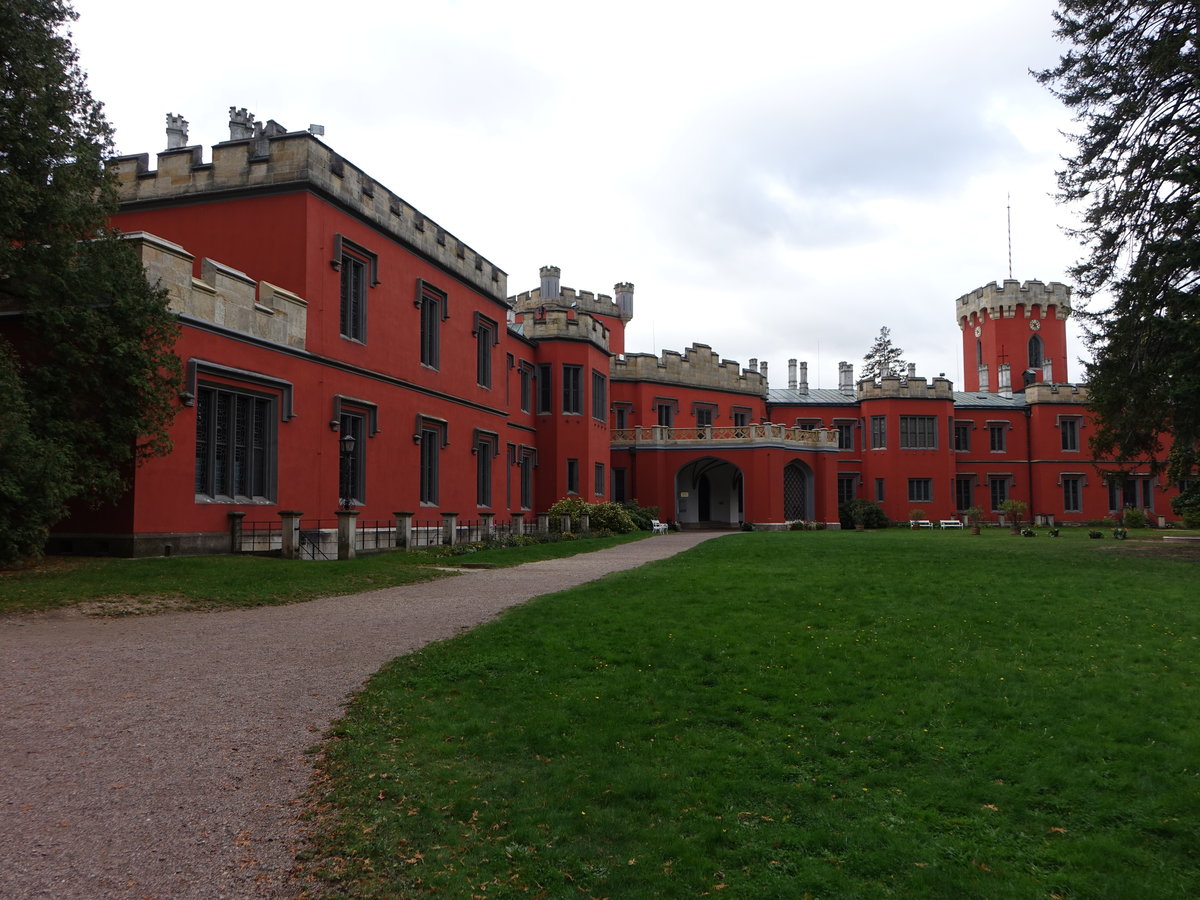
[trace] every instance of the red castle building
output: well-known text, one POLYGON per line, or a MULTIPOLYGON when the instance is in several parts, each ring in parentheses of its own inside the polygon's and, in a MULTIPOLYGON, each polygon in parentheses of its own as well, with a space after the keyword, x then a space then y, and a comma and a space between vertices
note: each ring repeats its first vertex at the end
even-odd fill
POLYGON ((259 549, 251 523, 332 519, 338 507, 351 507, 360 521, 470 535, 511 523, 528 530, 557 499, 636 500, 681 526, 782 527, 800 519, 837 525, 841 501, 862 497, 878 501, 891 520, 960 518, 973 505, 995 519, 1007 497, 1024 500, 1031 514, 1062 523, 1094 521, 1132 506, 1169 518, 1174 489, 1142 471, 1107 480, 1087 449, 1091 425, 1084 388, 1067 383, 1066 321, 1071 312, 1069 288, 1057 283, 993 283, 958 298, 954 310, 962 332, 966 392, 909 371, 855 384, 852 366, 842 362, 838 389, 809 389, 806 365, 790 361, 786 388, 769 387, 766 362, 742 367, 701 344, 659 356, 626 351, 624 329, 634 315, 633 284, 618 283, 612 296, 563 288, 557 267, 544 267, 537 288, 509 296, 505 271, 317 139, 231 108, 230 140, 214 145, 209 162, 186 139, 186 121, 169 115, 167 151, 115 159, 122 205, 113 222, 140 251, 148 276, 166 289, 181 326, 177 349, 187 377, 171 432, 174 452, 137 468, 132 488, 116 508, 76 513, 57 528, 51 545, 60 550, 145 555, 259 549))

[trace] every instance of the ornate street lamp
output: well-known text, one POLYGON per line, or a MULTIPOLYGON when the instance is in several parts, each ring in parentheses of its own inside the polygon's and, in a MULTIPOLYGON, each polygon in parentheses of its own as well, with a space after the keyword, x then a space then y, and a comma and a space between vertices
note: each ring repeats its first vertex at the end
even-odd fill
POLYGON ((351 481, 351 465, 356 443, 355 437, 347 431, 339 438, 340 452, 342 496, 341 501, 341 508, 345 510, 351 509, 353 505, 353 485, 351 481))

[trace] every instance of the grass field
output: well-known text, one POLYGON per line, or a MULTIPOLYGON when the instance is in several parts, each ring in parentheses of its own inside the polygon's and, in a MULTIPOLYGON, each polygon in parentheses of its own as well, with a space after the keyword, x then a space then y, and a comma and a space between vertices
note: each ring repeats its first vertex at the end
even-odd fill
POLYGON ((646 531, 625 535, 479 551, 464 555, 448 556, 424 551, 360 556, 355 560, 311 562, 245 555, 132 559, 58 557, 27 568, 0 570, 0 613, 28 613, 73 606, 95 615, 125 615, 184 609, 205 610, 290 603, 440 578, 442 568, 464 565, 507 566, 590 551, 647 537, 646 531))
POLYGON ((1089 541, 1081 531, 1058 539, 893 530, 885 532, 754 533, 725 536, 679 557, 525 604, 487 626, 395 661, 369 683, 324 746, 307 871, 338 897, 696 897, 1179 898, 1200 896, 1200 572, 1196 555, 1137 542, 1089 541))

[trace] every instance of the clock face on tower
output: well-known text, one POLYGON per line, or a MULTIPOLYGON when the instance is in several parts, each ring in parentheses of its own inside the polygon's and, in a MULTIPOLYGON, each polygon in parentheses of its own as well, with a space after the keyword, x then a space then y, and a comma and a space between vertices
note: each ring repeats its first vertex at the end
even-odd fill
POLYGON ((974 330, 974 335, 977 339, 981 336, 982 330, 981 326, 977 325, 974 330))
POLYGON ((1036 319, 1032 319, 1029 323, 1029 326, 1032 331, 1036 331, 1040 330, 1041 324, 1040 320, 1036 319))

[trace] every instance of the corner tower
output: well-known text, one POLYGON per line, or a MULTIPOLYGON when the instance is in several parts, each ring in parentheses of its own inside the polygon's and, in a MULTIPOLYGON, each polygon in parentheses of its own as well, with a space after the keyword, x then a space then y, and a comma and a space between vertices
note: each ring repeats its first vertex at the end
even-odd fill
POLYGON ((962 334, 964 389, 969 392, 997 392, 1008 386, 1019 392, 1032 383, 1068 381, 1066 338, 1066 322, 1071 312, 1069 287, 1059 282, 1021 281, 1008 279, 1000 286, 994 281, 959 298, 956 303, 956 315, 962 334))

